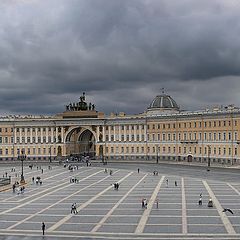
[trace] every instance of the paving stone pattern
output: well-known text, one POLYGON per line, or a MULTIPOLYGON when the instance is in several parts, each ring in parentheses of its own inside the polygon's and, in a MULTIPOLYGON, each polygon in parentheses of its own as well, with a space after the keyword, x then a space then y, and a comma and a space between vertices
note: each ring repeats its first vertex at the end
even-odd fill
MULTIPOLYGON (((50 171, 47 166, 43 166, 43 175, 36 167, 32 169, 24 168, 25 176, 28 182, 25 192, 21 194, 13 193, 12 189, 0 192, 0 235, 34 236, 41 236, 41 223, 46 222, 46 235, 51 238, 72 237, 99 237, 106 236, 110 238, 117 235, 119 239, 135 239, 163 239, 167 236, 174 239, 199 239, 219 237, 223 239, 240 239, 240 183, 231 183, 176 176, 165 176, 161 175, 155 176, 151 173, 147 173, 127 170, 113 169, 113 175, 104 172, 104 168, 82 167, 72 172, 61 166, 54 166, 50 171), (213 208, 208 208, 207 204, 210 197, 216 197, 218 204, 214 204, 213 208), (77 203, 78 214, 70 214, 72 203, 77 203), (39 176, 44 180, 41 186, 30 179, 39 176), (148 204, 146 209, 142 207, 141 202, 143 198, 147 198, 148 204), (223 208, 231 208, 235 214, 221 212, 223 208), (119 190, 114 190, 112 183, 120 182, 119 190), (202 193, 203 205, 199 207, 198 202, 200 193, 202 193), (78 177, 79 183, 70 182, 71 177, 78 177), (211 192, 215 195, 210 196, 211 192), (177 186, 174 185, 177 180, 177 186)), ((17 180, 16 173, 10 173, 11 167, 0 167, 0 174, 7 172, 11 175, 13 181, 17 180)))

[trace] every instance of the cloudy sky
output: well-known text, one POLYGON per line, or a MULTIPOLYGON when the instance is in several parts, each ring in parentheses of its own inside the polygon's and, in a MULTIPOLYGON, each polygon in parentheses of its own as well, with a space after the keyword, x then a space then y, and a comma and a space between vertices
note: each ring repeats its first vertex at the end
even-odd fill
POLYGON ((156 95, 160 93, 162 88, 175 99, 182 109, 200 109, 214 105, 240 104, 240 4, 238 0, 111 0, 0 0, 0 114, 53 114, 64 111, 64 106, 71 101, 76 101, 84 90, 87 95, 87 99, 95 104, 97 109, 106 113, 123 111, 129 113, 138 113, 144 111, 156 95))

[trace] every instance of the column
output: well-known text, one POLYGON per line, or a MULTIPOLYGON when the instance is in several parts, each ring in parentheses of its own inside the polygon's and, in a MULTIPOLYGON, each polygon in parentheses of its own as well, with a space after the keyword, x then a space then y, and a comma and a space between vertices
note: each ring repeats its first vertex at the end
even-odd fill
POLYGON ((17 142, 17 134, 16 127, 14 127, 14 144, 18 143, 17 142))
POLYGON ((46 127, 46 143, 48 143, 48 127, 46 127))
POLYGON ((61 142, 64 143, 64 127, 61 127, 61 142))
POLYGON ((97 136, 96 142, 98 143, 99 142, 99 138, 100 130, 99 132, 99 127, 98 125, 96 130, 97 130, 96 138, 97 136))
POLYGON ((105 126, 102 127, 103 131, 103 142, 107 141, 106 140, 105 133, 105 126))
POLYGON ((32 136, 33 138, 32 134, 33 132, 32 131, 32 126, 30 129, 30 143, 33 143, 32 136))
POLYGON ((19 134, 20 140, 20 144, 22 144, 22 128, 19 128, 19 134))
POLYGON ((113 129, 114 127, 113 131, 114 137, 114 143, 116 140, 116 126, 114 124, 113 129))
POLYGON ((127 139, 126 136, 127 134, 126 129, 126 125, 124 125, 124 141, 128 140, 127 139))
POLYGON ((137 133, 135 132, 137 132, 136 128, 138 127, 134 124, 134 141, 137 141, 137 133))
POLYGON ((51 126, 51 142, 54 142, 54 130, 51 126))
POLYGON ((41 126, 40 131, 41 143, 43 143, 43 128, 41 126))

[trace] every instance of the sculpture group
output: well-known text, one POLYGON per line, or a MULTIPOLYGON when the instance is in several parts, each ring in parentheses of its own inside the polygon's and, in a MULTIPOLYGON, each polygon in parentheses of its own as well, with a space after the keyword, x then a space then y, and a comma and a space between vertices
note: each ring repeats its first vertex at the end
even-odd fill
POLYGON ((90 103, 88 104, 85 99, 85 92, 83 92, 83 95, 79 97, 80 101, 76 103, 73 103, 75 102, 68 104, 70 105, 66 105, 66 111, 85 111, 89 110, 90 111, 94 111, 95 109, 95 105, 90 103))

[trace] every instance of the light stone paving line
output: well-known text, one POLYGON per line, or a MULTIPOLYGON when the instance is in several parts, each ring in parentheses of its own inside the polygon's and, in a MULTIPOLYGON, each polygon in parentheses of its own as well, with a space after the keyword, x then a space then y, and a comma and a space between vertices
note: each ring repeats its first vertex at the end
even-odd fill
MULTIPOLYGON (((40 194, 45 192, 47 191, 46 189, 40 192, 37 192, 34 194, 19 200, 15 201, 15 203, 19 203, 24 201, 24 202, 28 199, 40 194)), ((3 203, 12 199, 13 198, 18 198, 18 196, 16 195, 3 201, 0 202, 3 203)), ((86 169, 88 170, 85 170, 77 174, 78 175, 82 173, 84 173, 92 170, 90 169, 86 169)), ((50 177, 48 178, 53 178, 53 177, 66 173, 64 172, 57 174, 50 177)), ((68 177, 62 179, 61 181, 63 181, 67 179, 69 179, 69 175, 68 177)), ((50 184, 48 184, 44 185, 44 188, 52 184, 51 182, 50 184)), ((27 192, 30 193, 33 191, 37 191, 37 189, 33 189, 33 190, 27 192)), ((55 186, 52 187, 48 189, 51 189, 55 187, 55 186)))
POLYGON ((231 188, 239 195, 240 195, 240 192, 234 187, 229 183, 226 184, 231 188))
POLYGON ((90 232, 96 232, 106 221, 114 211, 124 200, 141 182, 145 179, 148 174, 146 174, 139 180, 141 181, 139 181, 126 193, 114 206, 101 220, 90 232))
POLYGON ((156 199, 161 186, 163 181, 165 177, 166 176, 162 176, 159 182, 155 188, 154 192, 153 192, 151 197, 149 201, 147 209, 145 209, 141 218, 135 231, 135 234, 139 234, 143 233, 144 229, 150 214, 150 212, 154 204, 155 200, 156 199))
MULTIPOLYGON (((21 224, 37 215, 47 210, 52 207, 69 198, 86 189, 88 187, 86 187, 82 189, 76 192, 75 192, 67 197, 64 198, 49 206, 41 210, 36 213, 35 213, 20 221, 13 225, 8 227, 7 230, 10 230, 15 227, 21 224)), ((99 174, 97 173, 103 172, 101 171, 103 170, 99 171, 80 180, 78 181, 80 182, 84 181, 89 178, 93 176, 99 174)))
MULTIPOLYGON (((95 200, 100 196, 102 195, 110 189, 113 187, 111 186, 108 187, 104 190, 99 193, 77 208, 77 212, 79 212, 84 208, 89 205, 89 204, 95 200)), ((51 232, 53 231, 66 222, 74 215, 71 214, 69 214, 62 219, 56 223, 47 230, 47 232, 51 232)), ((125 180, 125 179, 131 175, 132 175, 133 172, 128 173, 126 176, 125 176, 116 182, 120 183, 125 180)))
MULTIPOLYGON (((5 199, 2 201, 0 202, 5 202, 15 198, 17 198, 16 194, 15 196, 13 196, 9 198, 5 199)), ((51 178, 62 174, 65 172, 61 172, 61 173, 54 175, 48 178, 51 178)), ((35 191, 38 191, 35 189, 31 189, 33 190, 28 191, 28 193, 35 191)), ((26 199, 27 198, 16 201, 14 202, 20 202, 26 199)), ((44 185, 44 186, 48 186, 49 185, 53 183, 48 184, 44 185)), ((8 191, 12 191, 12 188, 8 190, 8 191)), ((43 180, 49 179, 47 178, 43 180)))
POLYGON ((181 184, 182 196, 182 232, 183 234, 187 234, 188 231, 187 226, 187 216, 186 201, 185 186, 184 182, 184 178, 182 176, 181 180, 181 184))
POLYGON ((236 233, 232 225, 227 216, 223 211, 222 213, 223 208, 213 192, 208 184, 204 179, 203 181, 202 181, 211 198, 213 201, 214 205, 215 205, 218 212, 228 234, 236 234, 236 233))
MULTIPOLYGON (((59 191, 59 190, 69 186, 69 183, 63 182, 65 183, 62 183, 58 185, 56 185, 41 192, 33 195, 30 197, 35 197, 33 196, 41 194, 40 196, 29 201, 15 207, 4 211, 2 212, 0 212, 0 215, 2 215, 17 209, 22 207, 28 204, 44 197, 52 193, 53 192, 59 191), (53 188, 57 188, 51 192, 47 193, 46 194, 42 195, 43 193, 48 191, 52 189, 55 189, 53 188), (60 188, 59 188, 60 186, 64 186, 60 188)), ((75 183, 70 184, 72 185, 75 183)), ((26 201, 26 198, 25 199, 26 201)))

